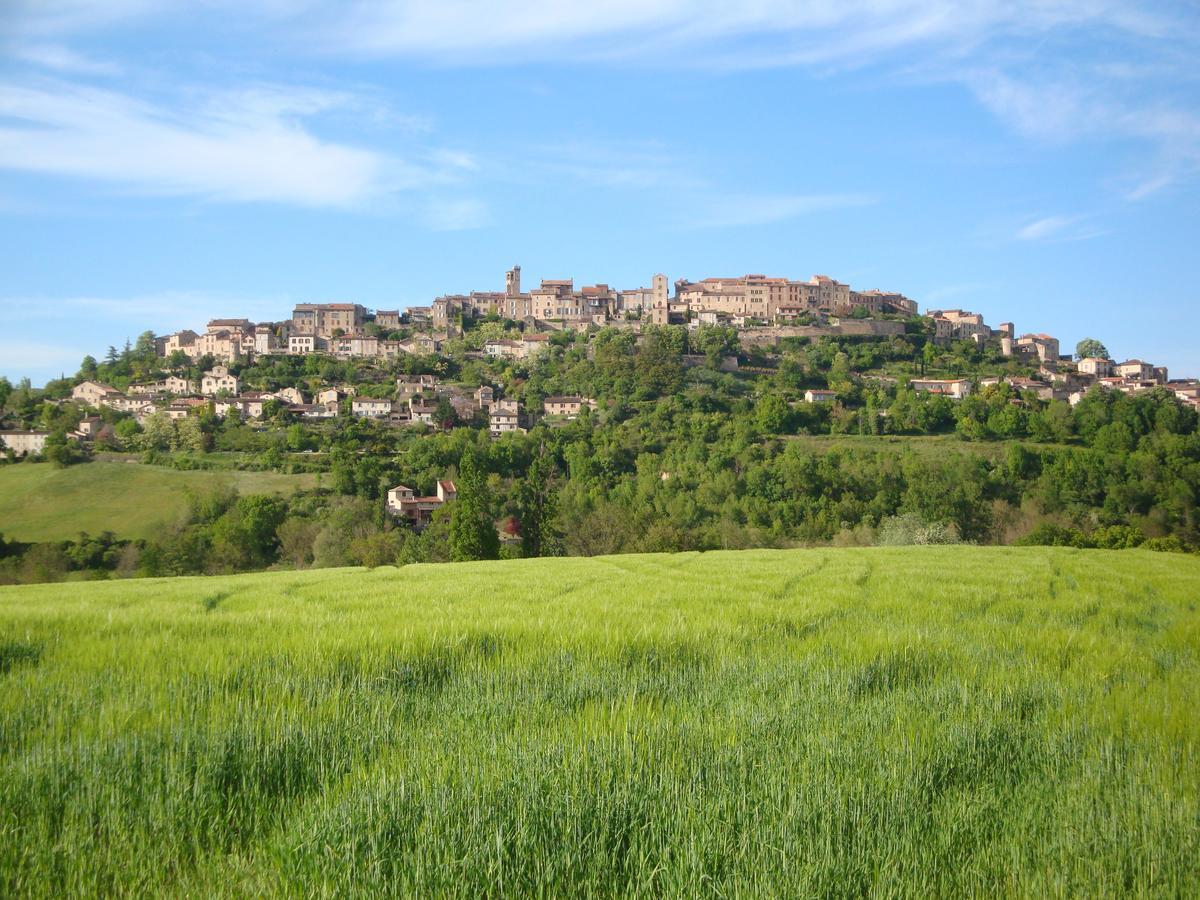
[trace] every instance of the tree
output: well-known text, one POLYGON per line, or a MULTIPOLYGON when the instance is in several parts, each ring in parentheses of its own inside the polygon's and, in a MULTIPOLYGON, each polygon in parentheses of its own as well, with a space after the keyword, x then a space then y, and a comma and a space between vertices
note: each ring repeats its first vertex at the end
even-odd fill
POLYGON ((530 466, 519 490, 519 516, 521 531, 522 554, 526 557, 555 556, 562 554, 562 538, 555 526, 557 510, 556 493, 551 483, 555 470, 554 463, 543 444, 530 466))
POLYGON ((1082 340, 1077 344, 1075 353, 1077 359, 1093 358, 1106 359, 1110 358, 1109 353, 1103 343, 1096 339, 1088 337, 1082 340))
POLYGON ((64 468, 83 459, 77 444, 67 438, 63 430, 56 430, 47 436, 43 451, 43 457, 57 468, 64 468))
POLYGON ((449 537, 451 560, 460 561, 497 558, 499 554, 499 538, 494 525, 491 508, 491 499, 484 474, 478 464, 473 447, 468 446, 462 455, 459 466, 459 474, 456 482, 457 497, 454 502, 449 537))

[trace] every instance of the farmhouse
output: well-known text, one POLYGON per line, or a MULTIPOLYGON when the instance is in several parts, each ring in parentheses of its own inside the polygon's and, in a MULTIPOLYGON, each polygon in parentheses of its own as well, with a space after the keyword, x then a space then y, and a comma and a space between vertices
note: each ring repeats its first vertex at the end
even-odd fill
POLYGON ((46 440, 49 435, 48 431, 18 430, 0 431, 0 445, 11 451, 18 457, 41 454, 44 450, 46 440))
POLYGON ((592 399, 579 396, 547 396, 543 402, 543 412, 547 415, 564 416, 570 419, 576 418, 581 412, 583 408, 594 408, 595 403, 592 399))
POLYGON ((833 402, 837 397, 837 391, 818 389, 810 389, 805 391, 804 398, 805 402, 810 403, 820 403, 833 402))
POLYGON ((72 389, 72 399, 83 402, 91 406, 97 406, 104 405, 105 401, 122 394, 114 388, 94 381, 84 381, 72 389))
POLYGON ((393 403, 390 399, 376 398, 356 398, 352 400, 351 410, 353 415, 362 418, 385 418, 392 412, 393 403))
POLYGON ((456 498, 456 487, 452 481, 440 480, 437 484, 435 496, 417 497, 413 489, 404 485, 398 485, 387 492, 387 509, 392 515, 409 520, 414 526, 420 528, 428 523, 433 512, 444 504, 456 498))
POLYGON ((964 379, 945 380, 931 379, 913 379, 909 383, 912 390, 919 393, 927 393, 943 395, 956 399, 961 399, 971 394, 971 381, 964 379))

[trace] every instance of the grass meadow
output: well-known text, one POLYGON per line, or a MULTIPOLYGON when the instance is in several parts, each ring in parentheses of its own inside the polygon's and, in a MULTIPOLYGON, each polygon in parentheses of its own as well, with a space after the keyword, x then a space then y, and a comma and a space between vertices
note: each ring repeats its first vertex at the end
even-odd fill
POLYGON ((131 462, 98 461, 61 469, 45 464, 0 465, 0 533, 10 539, 29 542, 75 539, 82 530, 95 535, 107 530, 126 540, 152 538, 163 525, 174 522, 186 507, 185 487, 205 492, 219 485, 231 485, 243 493, 280 493, 285 495, 316 484, 316 475, 283 475, 269 472, 180 470, 131 462))
POLYGON ((0 588, 0 895, 5 896, 761 896, 1198 896, 1200 879, 1200 559, 1183 555, 1038 548, 929 547, 737 552, 502 562, 0 588))

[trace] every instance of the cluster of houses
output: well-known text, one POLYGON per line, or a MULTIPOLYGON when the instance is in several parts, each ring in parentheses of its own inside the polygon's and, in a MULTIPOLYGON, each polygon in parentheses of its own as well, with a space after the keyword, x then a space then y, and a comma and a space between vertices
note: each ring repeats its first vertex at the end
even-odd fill
MULTIPOLYGON (((210 405, 217 418, 233 416, 250 420, 263 418, 271 400, 304 421, 337 418, 347 400, 349 415, 399 425, 443 426, 438 419, 440 401, 446 400, 460 420, 472 420, 481 414, 487 417, 492 437, 525 430, 535 414, 522 409, 516 400, 499 398, 494 387, 482 384, 471 393, 456 385, 443 383, 433 375, 398 378, 392 397, 357 396, 354 386, 325 387, 308 398, 293 386, 268 392, 241 390, 241 380, 223 364, 205 372, 199 384, 172 376, 160 382, 131 385, 126 393, 88 379, 72 389, 72 400, 93 408, 105 407, 130 414, 141 423, 160 412, 171 419, 184 419, 199 407, 210 405)), ((597 405, 593 399, 580 396, 547 396, 539 414, 553 421, 569 421, 597 405)), ((10 447, 18 455, 42 453, 46 432, 0 432, 0 446, 10 447)), ((99 417, 86 417, 72 436, 82 440, 100 440, 112 431, 99 417)))
POLYGON ((576 288, 573 279, 543 279, 538 287, 523 292, 519 265, 506 272, 504 290, 442 295, 426 307, 371 311, 357 303, 297 304, 289 320, 256 324, 247 319, 213 319, 202 334, 188 329, 157 339, 156 350, 164 358, 180 352, 193 361, 206 357, 229 363, 258 355, 323 353, 341 357, 393 359, 406 354, 436 354, 444 342, 458 335, 462 320, 494 315, 522 323, 526 334, 519 339, 491 341, 484 349, 489 357, 525 359, 544 347, 552 330, 610 325, 638 328, 643 324, 727 325, 746 329, 794 324, 799 321, 824 322, 862 310, 869 315, 917 315, 917 303, 899 293, 879 290, 858 291, 823 274, 804 281, 754 274, 733 278, 709 278, 696 282, 678 279, 671 296, 665 274, 652 277, 651 286, 617 291, 604 283, 576 288), (397 336, 401 328, 408 329, 405 337, 397 336))

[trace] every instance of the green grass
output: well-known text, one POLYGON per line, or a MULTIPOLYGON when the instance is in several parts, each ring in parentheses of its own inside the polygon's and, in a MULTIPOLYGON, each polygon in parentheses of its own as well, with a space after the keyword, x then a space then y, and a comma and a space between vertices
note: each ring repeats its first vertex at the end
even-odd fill
POLYGON ((233 485, 242 493, 290 493, 316 484, 316 475, 284 475, 267 472, 212 471, 184 471, 135 463, 96 461, 59 470, 46 463, 0 466, 0 532, 8 538, 29 542, 73 539, 82 531, 94 534, 110 530, 123 539, 151 538, 162 525, 175 521, 185 507, 185 489, 202 490, 217 485, 233 485))
POLYGON ((1198 896, 1200 878, 1200 558, 1132 551, 958 547, 775 551, 526 561, 0 588, 0 895, 342 896, 1198 896))

